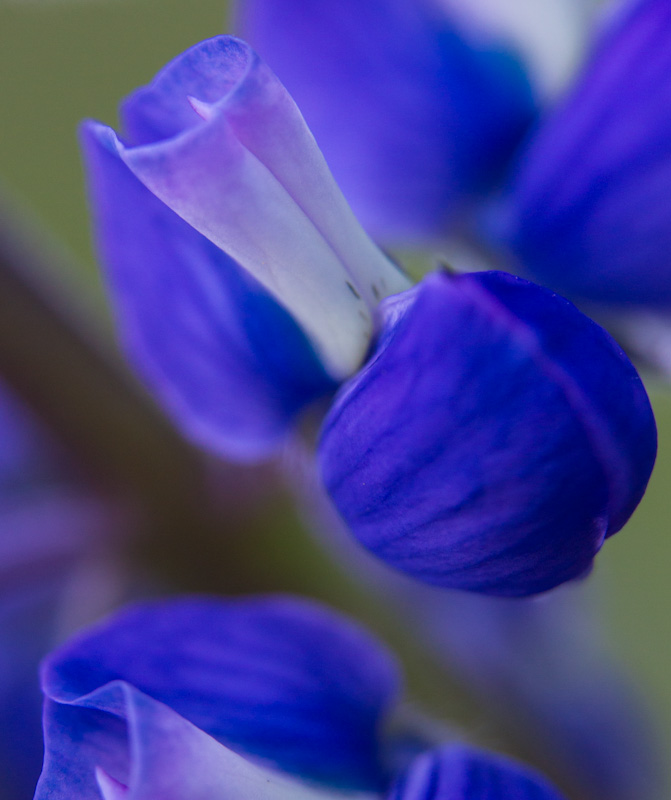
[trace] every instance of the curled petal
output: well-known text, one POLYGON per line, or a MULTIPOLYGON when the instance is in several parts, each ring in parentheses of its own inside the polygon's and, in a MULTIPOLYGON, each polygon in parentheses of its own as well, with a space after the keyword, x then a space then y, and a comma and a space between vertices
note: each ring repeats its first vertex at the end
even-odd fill
POLYGON ((495 272, 456 276, 434 273, 415 289, 386 301, 382 333, 377 350, 365 368, 342 388, 324 424, 320 446, 321 469, 328 492, 359 541, 391 565, 431 584, 501 595, 528 595, 546 590, 586 572, 605 537, 621 529, 642 496, 654 463, 657 432, 647 396, 635 369, 612 339, 566 300, 521 279, 495 272))
POLYGON ((664 0, 638 0, 624 4, 624 9, 610 21, 590 61, 571 93, 540 129, 518 160, 497 235, 503 236, 529 273, 574 298, 604 303, 668 306, 671 302, 671 271, 668 254, 671 249, 671 215, 668 199, 671 188, 671 6, 664 0))
POLYGON ((247 0, 239 3, 242 30, 294 96, 347 199, 367 229, 378 238, 395 243, 442 236, 466 198, 490 184, 535 116, 534 101, 521 65, 497 42, 469 42, 435 0, 308 0, 247 0))
POLYGON ((153 390, 183 430, 202 445, 234 458, 255 459, 266 455, 278 446, 297 414, 305 405, 334 387, 294 320, 233 260, 185 222, 141 184, 121 160, 108 128, 89 122, 81 129, 98 241, 111 286, 125 348, 153 390))
POLYGON ((371 335, 371 310, 379 298, 407 288, 407 280, 373 244, 356 221, 334 181, 296 105, 277 78, 246 44, 230 37, 220 37, 199 44, 170 63, 149 86, 134 93, 122 110, 130 135, 130 145, 123 145, 110 130, 108 141, 138 179, 175 212, 244 267, 290 311, 308 335, 331 374, 340 378, 356 370, 365 355, 371 335))
POLYGON ((469 747, 451 746, 423 754, 416 759, 387 796, 387 800, 562 800, 561 795, 537 773, 509 759, 492 755, 469 747))
POLYGON ((85 696, 58 701, 47 700, 44 717, 46 754, 44 769, 36 790, 35 800, 184 800, 327 800, 333 796, 311 788, 250 763, 221 744, 168 707, 122 681, 113 681, 85 696))
POLYGON ((179 714, 227 746, 262 759, 286 771, 344 786, 365 789, 379 785, 382 774, 378 751, 378 727, 398 692, 398 675, 392 658, 374 641, 353 625, 314 604, 285 598, 227 601, 196 599, 159 603, 130 609, 61 648, 45 664, 42 681, 46 695, 59 702, 71 702, 108 682, 121 679, 172 708, 179 714))

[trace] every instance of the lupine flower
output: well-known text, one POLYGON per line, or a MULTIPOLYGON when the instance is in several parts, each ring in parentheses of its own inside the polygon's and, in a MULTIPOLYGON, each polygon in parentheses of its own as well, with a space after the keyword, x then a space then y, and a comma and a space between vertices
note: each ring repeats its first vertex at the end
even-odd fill
POLYGON ((326 487, 358 540, 395 567, 430 583, 497 594, 521 595, 542 591, 586 572, 604 539, 621 528, 642 496, 655 458, 655 424, 643 386, 630 363, 608 335, 563 299, 532 284, 498 272, 455 277, 439 271, 408 291, 409 281, 370 240, 352 216, 295 104, 267 66, 242 41, 222 36, 195 46, 166 67, 150 86, 135 93, 124 105, 125 139, 99 123, 86 123, 83 132, 101 246, 129 352, 185 431, 219 452, 250 458, 277 448, 305 406, 343 384, 322 428, 319 457, 326 487))
MULTIPOLYGON (((39 774, 42 755, 41 712, 38 672, 39 661, 68 627, 66 607, 69 599, 76 602, 72 584, 77 574, 84 575, 87 563, 93 565, 95 550, 100 547, 109 526, 101 501, 77 487, 65 468, 63 454, 48 434, 3 386, 0 395, 0 794, 4 800, 23 800, 33 790, 39 774)), ((89 612, 97 602, 92 595, 87 600, 89 612)), ((78 623, 88 618, 79 614, 78 623)))
POLYGON ((322 799, 347 796, 417 800, 501 800, 512 797, 558 800, 559 795, 537 775, 518 765, 462 746, 443 747, 423 754, 398 775, 389 771, 387 760, 393 759, 394 737, 387 728, 390 714, 399 699, 400 679, 396 662, 382 646, 357 626, 314 603, 282 597, 239 600, 183 599, 136 606, 79 635, 47 658, 41 671, 45 696, 45 763, 35 800, 173 800, 322 799))
MULTIPOLYGON (((668 4, 662 0, 638 0, 616 3, 596 33, 589 57, 564 98, 540 113, 540 122, 523 138, 512 139, 507 154, 512 160, 498 170, 503 196, 481 217, 450 219, 452 181, 440 169, 428 170, 421 190, 425 202, 396 207, 375 230, 387 244, 407 240, 408 229, 420 235, 425 245, 464 232, 508 268, 537 279, 577 301, 604 306, 598 311, 638 353, 668 372, 668 360, 659 354, 661 328, 664 347, 668 341, 668 322, 631 316, 633 306, 666 311, 671 295, 671 273, 667 256, 671 234, 671 215, 666 211, 671 157, 669 103, 671 80, 668 4), (442 212, 430 204, 428 198, 441 198, 442 212), (625 314, 623 323, 612 317, 613 309, 625 314)), ((434 79, 415 70, 414 50, 404 47, 403 14, 413 13, 433 20, 436 5, 443 9, 445 18, 480 32, 480 42, 491 31, 509 32, 502 40, 527 55, 528 81, 536 83, 536 37, 532 29, 519 36, 513 18, 521 3, 466 2, 446 0, 436 3, 396 2, 391 13, 387 4, 365 3, 368 36, 357 36, 359 11, 348 14, 342 3, 321 2, 307 15, 291 1, 240 0, 238 13, 244 33, 273 66, 300 103, 318 138, 354 205, 367 189, 370 175, 394 175, 407 182, 405 169, 416 161, 439 162, 434 153, 457 155, 455 130, 443 130, 442 120, 459 109, 463 94, 476 98, 468 78, 458 74, 443 82, 430 103, 423 104, 422 130, 415 127, 415 116, 382 115, 411 155, 401 159, 390 148, 380 147, 372 128, 347 112, 350 93, 370 115, 390 104, 385 87, 394 85, 396 75, 413 75, 413 98, 427 97, 436 86, 434 79), (374 81, 341 67, 339 58, 322 57, 326 54, 353 53, 362 65, 375 54, 374 81), (348 170, 340 166, 366 153, 367 171, 348 170), (434 145, 427 146, 424 130, 439 132, 434 145), (394 37, 386 35, 397 20, 394 37)), ((574 3, 553 4, 555 17, 540 28, 557 43, 578 41, 574 3)), ((491 94, 476 95, 494 121, 507 87, 491 84, 491 94)), ((490 126, 473 128, 471 148, 485 147, 490 126)), ((549 11, 536 2, 534 13, 519 12, 519 19, 527 22, 549 11)), ((477 40, 468 40, 473 60, 481 54, 477 40)), ((466 169, 465 158, 451 170, 466 169)), ((580 60, 576 52, 563 63, 580 60)))

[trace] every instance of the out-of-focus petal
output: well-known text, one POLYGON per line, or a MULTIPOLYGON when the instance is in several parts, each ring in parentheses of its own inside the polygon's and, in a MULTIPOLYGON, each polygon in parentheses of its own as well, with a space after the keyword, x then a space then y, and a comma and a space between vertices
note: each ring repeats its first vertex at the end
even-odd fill
MULTIPOLYGON (((0 796, 5 800, 23 800, 31 795, 39 775, 42 756, 41 711, 38 671, 38 663, 68 624, 66 605, 74 591, 73 580, 84 577, 109 534, 115 532, 116 516, 102 501, 74 482, 66 454, 38 419, 16 400, 4 385, 0 385, 0 796)), ((87 610, 95 606, 100 596, 88 598, 87 610)))
POLYGON ((308 787, 248 762, 219 743, 168 707, 122 681, 113 681, 84 696, 61 701, 47 700, 45 707, 45 765, 34 800, 185 800, 325 800, 333 795, 308 787))
POLYGON ((608 645, 593 600, 594 579, 572 583, 539 597, 519 599, 489 597, 428 586, 386 566, 384 562, 359 546, 331 503, 315 471, 313 459, 301 449, 294 446, 287 464, 293 489, 297 494, 308 527, 340 562, 347 574, 359 580, 397 614, 417 639, 437 657, 449 675, 456 675, 516 740, 522 741, 558 774, 569 776, 579 791, 596 800, 657 800, 665 795, 662 785, 663 759, 642 699, 608 645))
POLYGON ((516 731, 522 733, 545 760, 552 759, 557 769, 570 776, 592 797, 613 800, 650 800, 663 796, 660 755, 642 703, 607 646, 585 584, 567 586, 538 598, 516 600, 484 597, 463 593, 416 592, 411 602, 415 621, 424 634, 426 642, 516 731))
POLYGON ((441 237, 462 206, 465 198, 489 186, 534 118, 534 101, 521 65, 503 47, 490 41, 468 42, 439 5, 431 0, 309 0, 242 0, 238 3, 241 29, 294 96, 348 201, 369 232, 383 241, 397 243, 441 237))
POLYGON ((506 239, 526 270, 547 284, 574 298, 603 303, 669 306, 671 299, 671 212, 668 201, 671 190, 671 7, 666 0, 639 0, 628 3, 608 24, 589 63, 569 96, 543 125, 519 158, 501 219, 493 223, 502 227, 495 234, 506 239))
POLYGON ((141 606, 118 615, 57 651, 46 663, 43 682, 46 695, 61 702, 69 702, 112 680, 121 679, 167 705, 220 742, 290 772, 342 786, 365 789, 377 787, 383 775, 378 752, 379 725, 397 696, 399 680, 394 662, 386 651, 357 627, 316 604, 285 598, 232 601, 192 599, 141 606))
POLYGON ((561 795, 539 774, 511 760, 468 747, 452 746, 425 753, 417 758, 387 796, 387 800, 562 800, 561 795))
POLYGON ((343 387, 325 421, 320 446, 320 461, 325 484, 338 509, 360 542, 390 565, 432 584, 515 597, 544 591, 586 572, 605 537, 621 528, 643 495, 656 454, 656 427, 644 387, 630 362, 609 335, 563 298, 518 278, 494 272, 453 276, 436 272, 415 289, 388 301, 382 308, 386 318, 377 350, 363 370, 343 387))
POLYGON ((330 372, 338 378, 352 373, 360 365, 370 342, 372 309, 380 298, 407 288, 408 281, 363 232, 346 203, 296 105, 277 78, 246 44, 230 37, 218 37, 195 46, 169 64, 149 86, 134 93, 122 110, 131 139, 126 147, 107 128, 108 146, 115 149, 134 174, 174 211, 248 270, 289 310, 308 335, 330 372))
POLYGON ((475 36, 489 36, 506 43, 520 55, 526 65, 530 81, 542 97, 549 98, 560 92, 572 77, 582 58, 595 2, 591 0, 435 0, 441 5, 475 36))
POLYGON ((126 350, 155 392, 182 428, 202 445, 232 457, 250 459, 264 456, 277 447, 297 413, 310 401, 334 388, 306 339, 289 314, 223 252, 179 217, 139 182, 109 144, 109 130, 94 123, 86 123, 82 134, 99 245, 108 273, 126 350))

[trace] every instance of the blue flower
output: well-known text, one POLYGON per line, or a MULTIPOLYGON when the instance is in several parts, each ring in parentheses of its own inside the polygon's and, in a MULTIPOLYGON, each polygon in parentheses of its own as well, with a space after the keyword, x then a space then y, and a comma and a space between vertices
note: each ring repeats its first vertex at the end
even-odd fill
POLYGON ((381 240, 395 243, 436 238, 466 210, 469 200, 489 189, 536 116, 536 101, 522 65, 511 50, 493 37, 468 34, 454 17, 429 0, 343 0, 339 2, 250 0, 238 3, 237 15, 246 38, 267 60, 295 98, 344 193, 368 231, 381 240))
POLYGON ((668 308, 671 303, 671 271, 668 253, 671 246, 671 213, 667 200, 671 186, 671 7, 663 0, 639 0, 625 4, 608 22, 596 44, 590 60, 569 93, 543 123, 519 155, 513 169, 499 234, 506 240, 524 269, 544 282, 577 299, 616 306, 646 306, 668 308))
MULTIPOLYGON (((101 499, 91 496, 71 478, 64 454, 36 419, 20 405, 4 386, 0 386, 0 782, 3 800, 23 800, 32 791, 39 775, 42 755, 41 730, 41 702, 38 677, 38 663, 54 643, 58 632, 66 632, 70 623, 64 609, 68 600, 77 601, 69 586, 75 574, 85 575, 87 561, 110 527, 101 499)), ((88 598, 89 607, 95 603, 95 598, 88 598)))
MULTIPOLYGON (((542 102, 537 121, 524 117, 524 71, 501 70, 478 91, 467 68, 440 71, 416 54, 422 47, 442 64, 458 57, 456 45, 437 46, 440 30, 464 31, 465 61, 480 66, 494 44, 515 47, 504 3, 417 2, 359 3, 351 10, 347 3, 303 3, 238 0, 244 34, 271 63, 296 97, 355 209, 370 220, 371 229, 387 243, 407 240, 409 232, 425 244, 465 231, 501 263, 579 301, 630 313, 638 307, 667 310, 671 301, 671 272, 667 255, 671 244, 671 217, 666 200, 671 186, 671 67, 670 10, 665 0, 638 0, 616 3, 595 33, 586 63, 554 106, 542 102), (455 217, 452 212, 471 195, 454 177, 470 169, 469 153, 490 152, 492 130, 511 134, 488 184, 502 194, 490 209, 455 217), (380 186, 397 188, 380 199, 369 187, 380 176, 380 186), (403 88, 401 101, 389 88, 399 83, 403 88), (445 125, 452 114, 460 117, 455 124, 445 125)), ((560 15, 544 28, 549 38, 563 40, 560 15)), ((520 55, 534 47, 532 30, 516 40, 520 55)), ((538 71, 531 57, 527 81, 535 85, 538 71)), ((518 17, 533 21, 533 13, 527 8, 518 17)))
POLYGON ((516 796, 558 800, 559 795, 538 776, 512 762, 462 747, 441 748, 422 755, 398 775, 388 770, 395 739, 386 729, 390 714, 399 699, 400 679, 394 658, 369 635, 350 622, 312 602, 283 597, 240 600, 183 599, 136 606, 79 635, 46 659, 42 674, 45 696, 45 763, 35 800, 166 800, 329 799, 348 789, 368 798, 478 800, 516 796))
POLYGON ((429 583, 502 595, 522 595, 543 591, 586 572, 605 537, 619 530, 641 500, 657 450, 654 420, 644 389, 633 367, 609 336, 561 297, 499 272, 455 277, 439 271, 412 289, 406 276, 371 242, 350 211, 293 100, 266 65, 244 42, 223 36, 195 46, 166 67, 150 86, 135 93, 124 105, 125 139, 99 123, 86 123, 83 132, 99 238, 128 352, 183 429, 204 445, 224 454, 251 459, 277 450, 307 406, 341 387, 322 429, 318 453, 327 489, 358 540, 392 565, 429 583))

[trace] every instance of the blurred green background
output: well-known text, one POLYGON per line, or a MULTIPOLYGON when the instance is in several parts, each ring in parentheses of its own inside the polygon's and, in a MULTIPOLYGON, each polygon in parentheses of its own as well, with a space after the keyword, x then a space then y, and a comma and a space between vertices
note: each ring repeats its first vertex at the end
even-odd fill
MULTIPOLYGON (((77 123, 84 117, 94 117, 115 125, 118 99, 150 78, 166 61, 190 45, 225 29, 225 6, 220 0, 98 0, 86 2, 0 0, 0 181, 75 255, 76 277, 82 292, 88 292, 104 309, 104 296, 90 246, 89 224, 76 136, 77 123)), ((607 544, 598 560, 597 571, 607 591, 606 614, 614 642, 645 693, 667 744, 671 744, 671 579, 671 539, 668 535, 671 519, 671 392, 648 381, 659 423, 660 443, 658 463, 646 498, 626 529, 607 544)), ((277 525, 283 528, 282 545, 268 545, 276 531, 269 531, 267 541, 254 545, 271 560, 266 570, 286 573, 278 583, 283 588, 295 585, 346 607, 361 608, 360 598, 303 534, 295 530, 289 511, 280 506, 274 509, 277 525)), ((418 692, 427 696, 436 690, 438 678, 434 677, 432 690, 425 666, 412 671, 411 681, 418 692)), ((377 620, 390 636, 395 637, 388 622, 377 620)))

